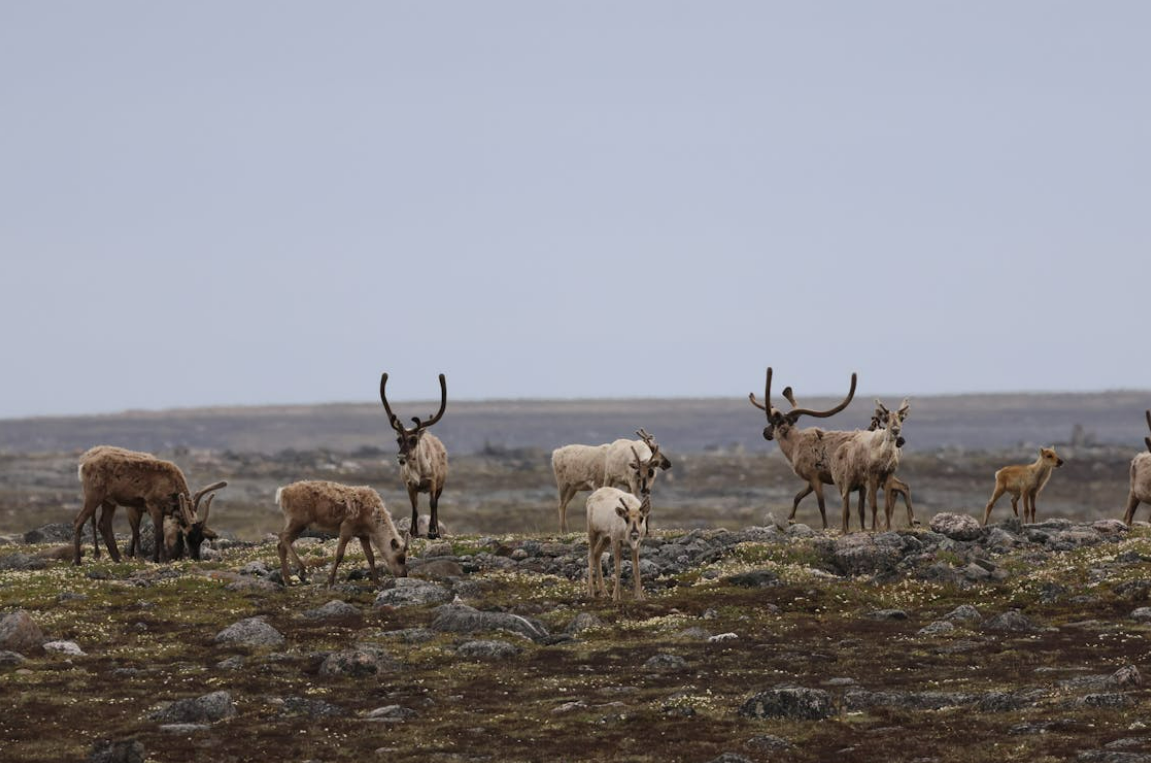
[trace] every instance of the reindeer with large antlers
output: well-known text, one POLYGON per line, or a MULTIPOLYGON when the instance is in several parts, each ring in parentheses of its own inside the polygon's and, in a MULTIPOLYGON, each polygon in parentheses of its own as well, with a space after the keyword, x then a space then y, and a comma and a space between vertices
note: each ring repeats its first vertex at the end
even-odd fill
POLYGON ((762 433, 766 440, 776 439, 784 456, 795 474, 808 485, 795 496, 788 522, 793 522, 800 500, 815 491, 824 529, 827 529, 826 508, 822 485, 834 485, 830 470, 832 454, 853 432, 827 431, 816 428, 797 429, 795 425, 798 419, 805 415, 817 418, 827 418, 845 409, 853 398, 857 383, 857 375, 852 373, 849 393, 841 403, 823 412, 796 406, 790 386, 782 392, 792 405, 791 411, 783 412, 771 403, 772 367, 767 367, 764 402, 760 403, 752 392, 748 395, 752 405, 765 412, 767 423, 762 433))
POLYGON ((448 472, 447 452, 441 440, 426 431, 441 419, 446 409, 446 380, 444 374, 438 374, 441 391, 441 403, 438 412, 426 421, 413 416, 414 428, 406 428, 392 410, 386 397, 386 385, 389 377, 386 372, 381 375, 380 398, 391 425, 396 432, 399 449, 397 458, 412 507, 411 524, 409 530, 412 536, 418 536, 418 494, 425 491, 430 496, 430 515, 427 538, 434 539, 439 538, 438 503, 448 472))
MULTIPOLYGON (((1151 504, 1151 437, 1145 437, 1144 440, 1149 452, 1137 454, 1131 462, 1130 473, 1130 489, 1124 519, 1125 523, 1129 525, 1132 523, 1136 509, 1141 502, 1151 504)), ((1151 410, 1146 410, 1146 416, 1149 429, 1151 429, 1151 410)))

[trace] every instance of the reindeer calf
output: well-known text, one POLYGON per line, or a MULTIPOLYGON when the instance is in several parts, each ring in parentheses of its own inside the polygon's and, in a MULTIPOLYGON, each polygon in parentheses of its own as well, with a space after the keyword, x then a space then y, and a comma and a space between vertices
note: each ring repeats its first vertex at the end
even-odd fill
POLYGON ((285 517, 285 525, 279 536, 278 551, 284 585, 288 584, 290 576, 287 557, 291 556, 298 569, 301 581, 305 581, 305 567, 291 544, 311 525, 327 531, 338 531, 339 539, 335 558, 328 580, 328 587, 334 585, 337 570, 342 560, 348 541, 354 537, 358 539, 368 562, 372 581, 378 587, 380 583, 371 544, 376 546, 394 577, 407 577, 406 556, 411 535, 400 536, 382 499, 375 490, 368 486, 352 487, 329 481, 301 481, 279 488, 276 493, 276 501, 285 517))
POLYGON ((647 521, 651 508, 649 495, 641 500, 630 494, 613 487, 602 487, 593 492, 586 502, 589 545, 588 556, 588 595, 593 598, 599 595, 606 595, 601 563, 602 555, 609 543, 615 563, 612 599, 618 602, 621 598, 622 548, 625 542, 631 549, 635 599, 640 600, 644 598, 639 563, 639 547, 647 532, 647 521))
POLYGON ((1041 448, 1038 459, 1033 464, 1008 466, 996 471, 994 492, 986 506, 982 524, 986 525, 993 507, 997 500, 1006 492, 1010 493, 1013 512, 1018 517, 1018 501, 1022 497, 1024 505, 1023 523, 1034 523, 1037 497, 1049 479, 1053 468, 1061 467, 1065 461, 1056 454, 1054 448, 1041 448))

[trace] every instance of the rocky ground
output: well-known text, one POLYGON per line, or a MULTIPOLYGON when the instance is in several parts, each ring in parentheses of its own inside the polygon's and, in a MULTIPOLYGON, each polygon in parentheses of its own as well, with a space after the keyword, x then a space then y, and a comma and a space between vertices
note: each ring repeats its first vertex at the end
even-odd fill
POLYGON ((957 761, 1151 761, 1150 696, 1145 682, 1151 627, 1151 528, 1144 523, 1048 521, 1024 527, 1014 520, 983 528, 964 514, 940 513, 914 529, 842 536, 801 525, 658 531, 644 543, 640 567, 647 598, 617 603, 585 596, 586 540, 580 535, 456 535, 445 541, 416 541, 410 577, 371 587, 361 557, 350 552, 334 589, 322 586, 335 543, 317 538, 297 542, 313 574, 284 588, 272 542, 220 540, 203 561, 169 564, 85 560, 79 568, 58 559, 70 527, 55 524, 8 538, 0 547, 0 736, 4 761, 381 760, 462 761, 957 761))

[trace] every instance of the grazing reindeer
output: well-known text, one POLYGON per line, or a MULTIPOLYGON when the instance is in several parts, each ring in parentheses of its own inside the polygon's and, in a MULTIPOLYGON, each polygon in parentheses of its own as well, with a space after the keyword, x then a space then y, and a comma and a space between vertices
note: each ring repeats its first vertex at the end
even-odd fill
POLYGON ((375 545, 394 577, 407 577, 406 557, 409 547, 410 535, 400 536, 382 499, 375 490, 367 486, 353 487, 329 481, 300 481, 277 489, 275 499, 284 516, 285 526, 279 535, 278 552, 284 586, 289 584, 289 555, 297 568, 301 582, 305 582, 305 566, 294 549, 293 543, 306 528, 315 526, 328 531, 338 531, 339 539, 335 557, 328 579, 328 587, 334 586, 337 570, 343 558, 347 543, 354 537, 358 539, 368 563, 372 582, 378 587, 380 582, 371 545, 375 545))
POLYGON ((831 454, 831 474, 843 500, 842 530, 845 534, 849 532, 850 518, 850 493, 857 490, 861 491, 858 505, 861 529, 866 530, 866 505, 863 494, 864 487, 872 509, 872 530, 877 530, 877 487, 885 482, 897 464, 902 421, 901 412, 886 412, 883 428, 855 432, 831 454))
MULTIPOLYGON (((1151 504, 1151 437, 1145 437, 1144 440, 1149 452, 1137 454, 1131 462, 1130 475, 1130 489, 1124 519, 1126 524, 1131 525, 1136 509, 1140 502, 1151 504)), ((1146 410, 1146 416, 1148 425, 1151 430, 1151 410, 1146 410)))
MULTIPOLYGON (((895 495, 902 495, 907 510, 909 527, 920 523, 914 517, 909 485, 896 476, 893 470, 881 484, 884 488, 885 528, 889 530, 895 506, 895 495)), ((888 410, 880 401, 876 399, 877 407, 869 425, 869 430, 874 430, 882 426, 888 410)), ((899 410, 901 414, 900 418, 901 422, 906 419, 908 408, 908 402, 906 398, 899 410)), ((896 441, 896 445, 900 450, 906 441, 901 435, 896 441)))
POLYGON ((852 373, 849 393, 840 404, 823 412, 796 406, 789 386, 783 393, 792 404, 792 409, 785 413, 774 406, 771 401, 772 367, 767 367, 764 403, 758 402, 753 392, 749 394, 750 404, 765 412, 767 423, 762 435, 767 440, 777 439, 782 452, 796 476, 805 481, 808 485, 796 495, 788 521, 793 523, 800 500, 815 491, 824 529, 827 529, 826 508, 822 485, 834 485, 830 470, 831 454, 851 436, 853 432, 827 431, 816 428, 797 429, 795 425, 800 416, 806 415, 819 418, 829 417, 845 409, 853 398, 857 382, 857 375, 852 373))
POLYGON ((78 472, 84 494, 84 505, 74 521, 74 546, 73 563, 79 566, 81 555, 81 534, 84 524, 101 508, 99 528, 112 559, 118 563, 121 559, 112 530, 112 523, 115 507, 120 504, 128 508, 132 535, 128 553, 134 556, 139 546, 139 524, 144 510, 150 515, 155 529, 156 540, 153 561, 168 557, 169 544, 164 541, 171 537, 165 529, 164 517, 169 517, 176 522, 193 558, 199 560, 199 549, 205 537, 215 537, 206 527, 208 502, 203 518, 197 515, 202 498, 226 486, 227 482, 216 482, 192 494, 179 467, 148 454, 111 446, 95 446, 81 455, 78 472))
POLYGON ((633 495, 612 487, 602 487, 593 492, 586 501, 589 545, 588 556, 588 595, 593 598, 599 595, 606 595, 601 562, 602 555, 610 543, 612 556, 615 562, 612 600, 619 601, 621 597, 622 551, 625 542, 632 550, 632 571, 634 583, 634 595, 637 600, 644 599, 639 562, 639 547, 647 532, 647 520, 651 509, 650 496, 645 495, 641 500, 633 495))
POLYGON ((1018 518, 1018 503, 1021 496, 1024 504, 1023 523, 1035 523, 1036 498, 1048 481, 1053 468, 1061 467, 1065 461, 1056 454, 1054 448, 1041 448, 1039 457, 1034 463, 1026 465, 1014 465, 1005 467, 995 472, 995 490, 986 506, 982 524, 986 525, 995 502, 1006 492, 1010 492, 1013 511, 1018 518))
POLYGON ((441 440, 426 431, 441 419, 446 409, 446 380, 444 374, 438 374, 441 391, 441 403, 438 412, 426 422, 417 417, 412 418, 416 425, 410 429, 406 428, 392 410, 386 398, 387 373, 383 373, 380 382, 380 396, 391 425, 396 432, 399 449, 397 458, 412 507, 410 531, 414 537, 419 535, 418 514, 418 493, 427 492, 430 498, 430 516, 427 538, 434 539, 439 538, 438 503, 448 472, 447 452, 441 440))

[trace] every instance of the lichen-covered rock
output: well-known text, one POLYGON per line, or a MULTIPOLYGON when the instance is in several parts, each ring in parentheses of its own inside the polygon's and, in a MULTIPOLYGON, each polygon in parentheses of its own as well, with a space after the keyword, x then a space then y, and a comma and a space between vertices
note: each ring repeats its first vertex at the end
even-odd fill
POLYGON ((336 718, 348 716, 348 712, 344 709, 320 699, 294 696, 282 699, 280 713, 281 717, 292 716, 302 716, 313 719, 324 718, 336 718))
POLYGON ((976 519, 968 515, 958 514, 947 512, 943 512, 933 516, 930 521, 930 527, 932 531, 942 534, 954 540, 965 541, 971 541, 979 538, 982 533, 982 528, 976 519))
POLYGON ((521 634, 535 641, 547 638, 549 633, 540 621, 509 613, 480 611, 464 604, 449 604, 437 608, 431 626, 433 630, 444 632, 469 633, 495 631, 506 631, 521 634))
POLYGON ((983 624, 983 629, 987 631, 1014 632, 1025 632, 1038 630, 1037 626, 1028 618, 1017 610, 1010 610, 992 618, 983 624))
POLYGON ((331 653, 326 656, 321 665, 319 673, 324 676, 348 676, 359 677, 376 675, 393 670, 398 666, 398 662, 383 649, 369 645, 361 645, 354 648, 331 653))
POLYGON ((676 655, 664 653, 665 654, 657 654, 645 661, 644 668, 651 671, 665 671, 682 670, 688 667, 687 661, 682 657, 676 655))
POLYGON ((973 606, 968 604, 964 604, 957 607, 945 615, 942 619, 953 622, 978 622, 983 619, 977 609, 973 606))
POLYGON ((70 656, 85 656, 79 645, 71 641, 51 641, 43 644, 43 648, 46 652, 50 652, 62 654, 70 656))
POLYGON ((223 645, 259 648, 277 648, 283 646, 286 642, 284 636, 261 617, 252 617, 237 622, 215 635, 215 643, 223 645))
POLYGON ((885 533, 881 535, 873 535, 866 533, 855 533, 835 538, 831 562, 838 571, 849 576, 878 573, 893 570, 903 557, 902 542, 896 533, 885 533))
POLYGON ((394 607, 414 606, 445 602, 452 599, 452 593, 446 588, 430 581, 414 578, 396 578, 390 586, 378 594, 374 603, 375 607, 389 606, 394 607))
POLYGON ((830 717, 834 712, 830 696, 826 691, 822 690, 791 686, 782 686, 757 693, 742 704, 738 712, 741 717, 761 719, 776 718, 785 718, 801 720, 817 720, 830 717))
POLYGON ((149 714, 149 719, 169 723, 212 723, 238 715, 236 705, 227 691, 217 691, 200 697, 183 699, 168 704, 149 714))
POLYGON ((42 631, 29 614, 23 610, 18 610, 0 618, 0 649, 13 651, 25 654, 39 651, 44 640, 42 631))
POLYGON ((137 739, 113 740, 104 739, 95 743, 85 763, 145 763, 146 757, 145 749, 142 743, 137 739))
POLYGON ((353 619, 362 617, 358 608, 341 600, 332 600, 318 608, 307 610, 302 613, 304 617, 311 619, 353 619))
POLYGON ((508 642, 492 640, 476 640, 461 644, 457 649, 457 654, 463 658, 490 661, 495 661, 511 659, 521 653, 521 648, 508 642))

